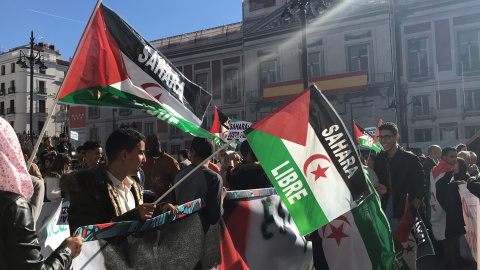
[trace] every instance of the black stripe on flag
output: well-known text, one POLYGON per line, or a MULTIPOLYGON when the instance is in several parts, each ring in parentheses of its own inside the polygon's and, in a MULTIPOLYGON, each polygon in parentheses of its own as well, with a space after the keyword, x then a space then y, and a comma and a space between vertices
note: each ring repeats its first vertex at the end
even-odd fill
POLYGON ((199 86, 193 83, 189 80, 160 52, 156 49, 113 11, 101 4, 101 8, 105 23, 110 33, 115 39, 121 51, 134 63, 157 82, 161 86, 166 89, 194 114, 201 120, 203 117, 212 98, 210 94, 199 86), (155 51, 171 66, 171 74, 177 76, 180 80, 178 84, 184 83, 183 97, 173 90, 176 86, 170 87, 163 81, 159 78, 158 74, 154 73, 149 67, 145 65, 146 61, 143 63, 139 61, 139 55, 144 56, 144 47, 149 46, 151 53, 146 57, 150 58, 155 51))
POLYGON ((331 158, 333 163, 345 182, 350 191, 355 202, 360 203, 366 196, 370 194, 363 171, 361 163, 354 144, 342 121, 325 97, 314 84, 310 88, 309 122, 315 132, 317 137, 331 158), (347 170, 357 167, 354 173, 350 175, 347 170), (354 160, 350 166, 345 160, 354 160), (339 127, 334 129, 334 126, 339 127))

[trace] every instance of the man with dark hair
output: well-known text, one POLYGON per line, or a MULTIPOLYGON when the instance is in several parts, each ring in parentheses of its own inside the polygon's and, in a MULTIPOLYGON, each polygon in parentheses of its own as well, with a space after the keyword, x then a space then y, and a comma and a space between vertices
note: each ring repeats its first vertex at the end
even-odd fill
POLYGON ((85 149, 83 145, 81 145, 77 147, 75 151, 75 155, 76 159, 72 161, 71 169, 72 171, 76 171, 81 169, 85 167, 85 161, 84 163, 85 153, 85 149))
POLYGON ((56 147, 57 152, 60 153, 65 153, 69 155, 70 155, 71 144, 70 144, 68 140, 68 136, 64 133, 61 133, 59 136, 59 142, 57 142, 56 147))
POLYGON ((85 167, 88 168, 99 164, 102 157, 103 151, 103 149, 100 141, 86 141, 83 146, 84 146, 85 157, 84 158, 85 167))
POLYGON ((396 230, 405 210, 405 204, 408 193, 409 200, 417 210, 421 205, 422 198, 425 196, 425 182, 423 169, 417 156, 406 151, 398 145, 399 134, 397 126, 391 122, 386 122, 379 127, 379 134, 377 137, 385 150, 374 158, 374 170, 378 177, 380 184, 375 187, 381 198, 383 208, 389 221, 392 233, 396 230))
POLYGON ((151 134, 146 139, 146 161, 143 167, 143 169, 145 176, 145 189, 152 190, 155 194, 153 195, 157 198, 164 194, 169 188, 173 182, 175 175, 180 169, 178 162, 164 151, 162 152, 160 140, 156 134, 151 134))
MULTIPOLYGON (((69 220, 70 231, 73 233, 79 226, 133 220, 145 220, 153 217, 156 204, 143 204, 142 190, 140 185, 130 177, 136 175, 145 161, 145 136, 133 129, 120 129, 113 132, 107 140, 106 150, 109 163, 106 167, 98 166, 64 175, 61 181, 62 188, 70 197, 69 220)), ((176 208, 169 204, 165 204, 162 210, 170 209, 176 211, 176 208)))
MULTIPOLYGON (((223 194, 223 182, 221 176, 208 168, 208 162, 205 162, 201 168, 197 170, 179 185, 175 189, 172 193, 171 202, 174 205, 187 203, 198 198, 204 199, 206 204, 206 208, 201 210, 202 212, 201 216, 204 227, 208 227, 208 225, 213 225, 217 223, 223 214, 223 199, 225 194, 223 194)), ((174 180, 175 184, 205 160, 212 155, 214 147, 211 139, 196 137, 192 141, 190 155, 191 165, 177 173, 174 180)))
POLYGON ((180 170, 185 168, 189 166, 191 163, 189 159, 189 151, 186 149, 181 149, 178 155, 180 170))
POLYGON ((457 153, 464 151, 467 151, 467 146, 464 144, 461 144, 457 145, 456 149, 457 153))

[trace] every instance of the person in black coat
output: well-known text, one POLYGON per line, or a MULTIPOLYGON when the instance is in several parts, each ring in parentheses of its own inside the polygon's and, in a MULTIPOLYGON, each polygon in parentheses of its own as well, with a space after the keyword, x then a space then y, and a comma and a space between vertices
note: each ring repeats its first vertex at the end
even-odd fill
POLYGON ((458 266, 469 266, 460 255, 460 237, 466 233, 463 215, 462 203, 458 188, 459 184, 466 184, 466 181, 469 177, 465 160, 461 158, 457 158, 457 162, 453 167, 453 171, 445 173, 443 177, 436 182, 436 189, 437 199, 440 205, 444 210, 446 214, 445 235, 446 240, 443 240, 444 255, 448 268, 452 269, 458 266))
POLYGON ((228 168, 226 178, 228 183, 231 190, 244 190, 253 189, 268 188, 273 187, 268 177, 259 162, 252 149, 248 141, 244 141, 241 146, 240 150, 244 158, 242 162, 240 158, 235 152, 230 155, 230 165, 228 168))

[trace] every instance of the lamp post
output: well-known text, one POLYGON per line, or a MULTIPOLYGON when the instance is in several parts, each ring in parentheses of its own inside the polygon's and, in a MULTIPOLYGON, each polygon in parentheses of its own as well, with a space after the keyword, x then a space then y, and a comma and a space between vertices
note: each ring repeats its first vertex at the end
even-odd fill
POLYGON ((313 11, 315 9, 319 14, 323 12, 327 9, 327 4, 325 1, 315 0, 307 1, 309 0, 293 0, 290 8, 286 7, 285 8, 281 16, 284 20, 289 21, 293 16, 292 12, 297 12, 301 24, 302 36, 302 67, 303 89, 307 88, 309 83, 308 68, 307 33, 307 20, 313 20, 316 16, 313 11))
POLYGON ((34 71, 33 69, 35 64, 39 65, 39 70, 46 70, 47 66, 41 61, 41 57, 44 55, 40 55, 40 50, 34 56, 34 47, 35 43, 34 40, 33 31, 31 31, 30 43, 30 53, 28 56, 20 50, 20 57, 16 63, 22 68, 30 68, 30 137, 33 145, 34 136, 33 138, 34 131, 33 133, 33 79, 34 71), (30 61, 29 62, 30 66, 27 65, 26 60, 30 61))

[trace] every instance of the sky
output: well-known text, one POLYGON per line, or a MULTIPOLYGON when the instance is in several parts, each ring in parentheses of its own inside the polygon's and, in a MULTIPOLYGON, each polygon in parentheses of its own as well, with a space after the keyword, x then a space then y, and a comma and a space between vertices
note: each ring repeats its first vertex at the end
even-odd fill
MULTIPOLYGON (((29 43, 32 29, 37 43, 42 41, 43 36, 43 42, 55 45, 56 50, 61 50, 62 59, 67 60, 74 55, 75 50, 92 12, 97 2, 96 0, 45 0, 41 1, 25 0, 3 0, 0 9, 0 52, 8 50, 29 43)), ((104 0, 103 4, 112 9, 148 41, 169 37, 242 21, 242 0, 211 0, 207 1, 191 0, 176 0, 172 1, 160 0, 104 0)))

